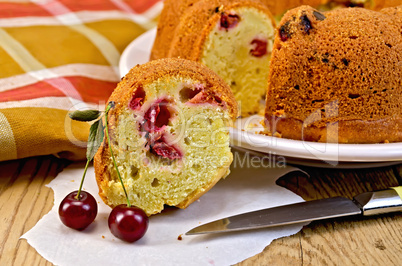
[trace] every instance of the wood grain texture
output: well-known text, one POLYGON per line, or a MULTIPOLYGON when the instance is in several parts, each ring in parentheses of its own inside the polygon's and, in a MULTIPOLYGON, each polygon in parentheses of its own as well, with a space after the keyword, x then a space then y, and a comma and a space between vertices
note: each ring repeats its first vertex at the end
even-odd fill
MULTIPOLYGON (((242 265, 368 265, 402 265, 402 213, 390 214, 372 217, 348 217, 339 219, 313 222, 306 226, 297 234, 289 237, 275 240, 260 254, 239 264, 242 265)), ((339 196, 350 198, 360 193, 387 188, 391 186, 402 185, 401 173, 402 165, 387 167, 371 169, 325 169, 300 167, 311 176, 304 176, 297 173, 291 173, 279 179, 276 184, 287 188, 307 200, 311 200, 339 196)))
POLYGON ((4 162, 0 164, 0 210, 1 216, 0 239, 0 265, 53 265, 44 259, 25 241, 18 238, 33 227, 40 219, 44 215, 50 211, 53 205, 53 191, 44 185, 49 183, 63 168, 66 164, 66 161, 56 159, 50 156, 48 157, 40 157, 8 162, 4 162))
MULTIPOLYGON (((238 264, 241 265, 375 265, 402 265, 401 257, 402 251, 402 213, 396 213, 372 217, 352 217, 330 220, 313 222, 306 226, 298 233, 294 235, 275 240, 259 254, 238 264)), ((68 162, 49 156, 0 163, 0 265, 52 265, 38 254, 24 239, 19 239, 21 235, 33 227, 53 206, 53 191, 46 186, 68 162)), ((350 198, 362 192, 386 188, 390 186, 402 185, 402 164, 396 166, 370 169, 363 169, 345 170, 312 168, 306 167, 301 168, 310 176, 305 175, 300 172, 293 172, 277 180, 277 184, 286 188, 300 195, 306 200, 310 200, 338 196, 344 196, 350 198)))

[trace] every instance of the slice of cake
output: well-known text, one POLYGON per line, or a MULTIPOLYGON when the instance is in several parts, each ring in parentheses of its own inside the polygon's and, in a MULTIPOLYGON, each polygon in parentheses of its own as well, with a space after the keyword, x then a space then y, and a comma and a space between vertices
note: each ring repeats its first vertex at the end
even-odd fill
POLYGON ((272 54, 269 82, 266 100, 265 121, 268 132, 287 138, 311 141, 349 143, 367 143, 398 142, 402 141, 402 7, 384 9, 380 12, 359 8, 345 8, 322 13, 308 6, 302 6, 291 10, 285 14, 278 27, 272 54))
MULTIPOLYGON (((228 129, 237 115, 237 105, 232 93, 226 83, 208 68, 196 62, 180 59, 161 59, 134 67, 119 83, 109 100, 115 102, 115 107, 109 111, 108 120, 112 146, 121 175, 132 204, 143 209, 149 215, 162 211, 165 204, 184 208, 210 189, 219 180, 227 176, 233 158, 229 145, 229 134, 228 129)), ((107 205, 114 206, 125 203, 125 197, 112 162, 107 143, 105 139, 94 159, 95 172, 101 197, 107 205)))
POLYGON ((270 56, 273 42, 275 23, 269 10, 262 4, 257 1, 246 1, 242 0, 236 1, 200 0, 175 6, 168 1, 162 14, 158 27, 158 31, 152 52, 151 59, 166 57, 178 57, 195 61, 202 63, 217 73, 230 86, 239 105, 242 116, 256 113, 261 109, 260 102, 264 99, 266 90, 270 56), (168 14, 180 14, 179 18, 168 14))

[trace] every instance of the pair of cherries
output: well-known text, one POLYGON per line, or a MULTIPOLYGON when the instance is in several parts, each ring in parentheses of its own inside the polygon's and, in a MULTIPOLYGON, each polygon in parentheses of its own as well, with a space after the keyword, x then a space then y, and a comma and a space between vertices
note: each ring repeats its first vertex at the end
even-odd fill
POLYGON ((96 110, 76 111, 70 114, 71 119, 79 121, 95 121, 91 126, 88 140, 87 155, 87 161, 81 182, 79 190, 70 193, 64 198, 59 207, 59 216, 62 222, 68 227, 81 231, 88 227, 95 219, 98 211, 97 203, 94 197, 89 193, 82 190, 83 183, 89 163, 93 158, 96 152, 103 141, 105 132, 113 163, 127 200, 127 204, 122 204, 114 207, 108 218, 108 225, 110 230, 113 235, 122 240, 129 242, 133 242, 143 237, 147 230, 149 221, 145 212, 140 208, 131 205, 115 160, 109 136, 107 118, 109 110, 114 107, 114 102, 109 102, 105 112, 102 113, 96 110), (104 116, 105 124, 103 127, 102 116, 104 116))
MULTIPOLYGON (((113 208, 113 209, 108 218, 108 225, 110 230, 113 235, 122 240, 129 242, 134 242, 143 237, 147 230, 148 226, 148 217, 142 209, 134 206, 127 206, 126 204, 122 204, 113 208)), ((94 220, 97 214, 98 207, 95 198, 89 193, 82 190, 77 198, 78 190, 70 193, 64 198, 59 207, 59 217, 65 226, 81 231, 88 227, 94 220)))

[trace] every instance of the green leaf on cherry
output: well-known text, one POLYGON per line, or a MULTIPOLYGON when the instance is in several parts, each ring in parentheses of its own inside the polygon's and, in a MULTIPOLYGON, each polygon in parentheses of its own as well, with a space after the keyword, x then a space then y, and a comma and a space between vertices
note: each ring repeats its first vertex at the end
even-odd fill
POLYGON ((102 119, 99 119, 99 120, 92 124, 90 128, 90 131, 88 139, 87 148, 87 152, 86 154, 87 160, 91 161, 95 155, 98 149, 101 145, 103 141, 104 135, 104 128, 103 124, 102 119))
POLYGON ((69 117, 74 120, 78 121, 87 122, 92 121, 99 118, 99 116, 103 113, 97 110, 90 110, 80 111, 78 110, 71 113, 69 113, 69 117))

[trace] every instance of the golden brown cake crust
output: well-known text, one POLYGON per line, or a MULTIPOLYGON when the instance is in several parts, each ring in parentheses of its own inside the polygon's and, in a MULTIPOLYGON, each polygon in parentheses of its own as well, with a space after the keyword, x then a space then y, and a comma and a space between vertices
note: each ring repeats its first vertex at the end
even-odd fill
POLYGON ((267 118, 276 129, 281 137, 292 139, 317 142, 338 143, 353 143, 353 144, 398 142, 402 141, 402 119, 386 119, 374 121, 353 120, 347 121, 338 121, 330 123, 322 127, 317 127, 313 126, 309 127, 303 127, 303 123, 297 119, 288 118, 278 119, 276 116, 267 118))
POLYGON ((191 7, 195 3, 200 0, 164 0, 164 6, 159 18, 159 22, 157 28, 157 32, 154 44, 151 51, 150 60, 153 60, 167 57, 170 47, 171 42, 173 38, 175 30, 178 24, 179 24, 180 18, 187 8, 191 7))
POLYGON ((238 7, 255 7, 268 15, 273 20, 272 14, 265 5, 258 0, 241 0, 237 1, 225 0, 193 0, 171 1, 167 0, 163 9, 158 26, 156 38, 151 53, 151 60, 166 57, 178 57, 198 61, 202 53, 201 48, 209 32, 215 25, 220 18, 220 14, 223 10, 227 10, 238 7))
POLYGON ((290 9, 303 5, 309 5, 313 7, 317 7, 321 5, 323 5, 331 1, 327 0, 285 0, 281 1, 275 0, 260 0, 270 11, 274 16, 282 15, 285 12, 290 9))
POLYGON ((315 8, 327 10, 342 7, 362 7, 373 10, 379 10, 388 7, 393 7, 398 6, 402 4, 402 0, 368 0, 364 1, 356 0, 285 0, 281 1, 273 0, 259 0, 265 5, 266 5, 274 16, 282 15, 284 13, 288 10, 304 5, 308 5, 315 8))
MULTIPOLYGON (((176 30, 184 14, 195 17, 195 21, 202 18, 197 9, 200 7, 193 8, 194 5, 201 1, 211 4, 210 9, 222 5, 228 5, 242 2, 240 1, 227 0, 221 1, 188 0, 165 0, 163 9, 160 16, 157 31, 156 39, 152 49, 150 58, 151 60, 168 57, 170 48, 174 37, 181 34, 180 30, 176 30)), ((319 6, 335 4, 333 5, 348 6, 353 5, 350 0, 285 0, 281 1, 273 0, 249 0, 246 2, 255 2, 260 3, 266 7, 273 16, 279 16, 288 10, 303 5, 307 5, 318 8, 319 6)), ((387 7, 394 7, 402 4, 402 0, 376 0, 374 1, 367 1, 362 5, 366 8, 377 10, 387 7)), ((190 30, 196 30, 192 28, 189 24, 190 30)), ((200 5, 205 7, 205 4, 200 5)))
POLYGON ((402 64, 401 8, 389 8, 379 12, 358 8, 347 8, 321 13, 308 6, 302 6, 286 13, 279 24, 271 60, 271 69, 265 110, 266 122, 271 131, 276 131, 286 138, 305 139, 317 141, 328 141, 324 131, 326 126, 336 122, 339 132, 339 143, 369 143, 402 141, 402 64), (304 135, 300 135, 302 127, 304 135))
POLYGON ((209 33, 219 21, 222 12, 236 8, 245 7, 253 7, 269 16, 274 26, 275 24, 272 15, 266 7, 257 1, 233 1, 211 0, 201 0, 193 5, 181 18, 181 20, 187 23, 181 23, 176 27, 175 35, 172 40, 171 47, 167 57, 179 57, 196 61, 200 61, 201 59, 203 45, 209 33), (204 21, 207 25, 199 22, 204 21))
MULTIPOLYGON (((223 108, 226 108, 232 120, 236 119, 238 111, 237 104, 231 91, 227 84, 213 72, 201 64, 189 60, 169 58, 151 61, 146 64, 133 67, 117 86, 107 102, 115 101, 115 107, 109 111, 108 121, 111 140, 116 139, 113 136, 118 123, 118 118, 123 108, 128 108, 129 103, 137 89, 154 82, 161 78, 180 76, 186 77, 199 82, 205 85, 204 90, 207 96, 212 94, 215 99, 220 99, 224 105, 223 108)), ((104 202, 113 207, 109 202, 105 193, 103 190, 108 187, 108 184, 111 179, 108 167, 112 164, 109 148, 105 138, 94 158, 94 164, 95 174, 99 189, 99 194, 104 202)), ((196 190, 176 207, 184 208, 197 199, 208 190, 221 178, 225 175, 227 169, 222 169, 225 173, 219 172, 215 177, 211 177, 211 182, 196 190)))

